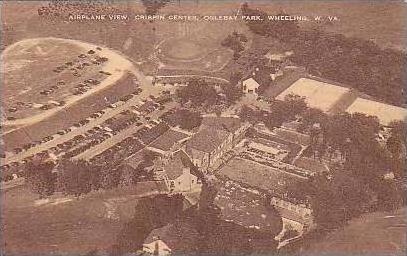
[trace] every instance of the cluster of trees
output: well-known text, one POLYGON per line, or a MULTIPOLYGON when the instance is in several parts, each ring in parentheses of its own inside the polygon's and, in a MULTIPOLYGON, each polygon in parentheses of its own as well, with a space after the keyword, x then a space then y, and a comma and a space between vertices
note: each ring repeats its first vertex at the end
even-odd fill
POLYGON ((34 161, 27 163, 24 175, 28 184, 33 192, 37 193, 41 198, 52 195, 55 191, 56 187, 56 174, 53 172, 55 165, 53 162, 46 162, 35 159, 34 161))
POLYGON ((267 231, 263 230, 259 231, 245 228, 233 223, 227 222, 223 219, 219 208, 213 204, 218 191, 220 184, 218 180, 204 181, 199 202, 199 207, 191 213, 195 227, 199 234, 199 238, 197 242, 200 253, 214 255, 255 255, 270 254, 276 250, 277 244, 274 238, 281 230, 271 230, 267 231))
POLYGON ((307 105, 304 98, 297 95, 287 95, 284 101, 275 101, 271 103, 270 107, 270 111, 261 110, 253 109, 247 106, 243 106, 239 114, 240 118, 246 121, 253 123, 263 122, 267 128, 272 129, 280 126, 285 122, 294 120, 307 109, 307 105))
POLYGON ((244 51, 245 47, 244 42, 245 44, 248 40, 246 36, 244 34, 238 33, 235 30, 234 32, 226 37, 221 43, 222 46, 230 48, 234 53, 234 59, 238 59, 241 55, 241 52, 244 51))
POLYGON ((210 85, 203 79, 196 78, 190 80, 187 86, 177 89, 176 94, 182 104, 190 102, 193 107, 197 107, 206 105, 208 106, 216 104, 219 99, 219 97, 214 87, 210 85))
MULTIPOLYGON (((264 20, 248 20, 247 24, 249 28, 253 33, 258 34, 264 36, 268 36, 283 39, 296 37, 299 31, 298 21, 292 20, 294 21, 286 21, 282 22, 277 20, 273 21, 268 19, 268 14, 258 9, 253 9, 249 8, 248 4, 246 3, 242 5, 242 14, 246 16, 260 16, 264 20)), ((275 16, 283 16, 288 15, 285 13, 279 13, 275 16)))
POLYGON ((380 126, 378 118, 358 113, 351 114, 343 113, 329 116, 317 109, 308 108, 303 99, 297 96, 289 96, 286 101, 272 103, 270 111, 255 110, 248 107, 243 107, 240 113, 240 118, 253 122, 264 122, 268 128, 278 127, 284 122, 294 120, 300 120, 298 131, 310 134, 311 140, 309 151, 314 153, 314 157, 323 158, 331 162, 334 167, 330 173, 325 173, 311 181, 307 188, 290 188, 293 194, 300 199, 311 198, 315 214, 316 221, 321 228, 335 228, 343 224, 348 220, 364 212, 375 209, 391 210, 398 207, 404 203, 402 182, 405 178, 405 157, 406 147, 405 122, 393 122, 390 126, 390 136, 385 143, 378 141, 379 134, 384 128, 380 126), (338 165, 334 165, 333 158, 334 152, 339 152, 341 160, 338 165), (385 177, 390 174, 390 178, 385 177))
POLYGON ((213 108, 214 110, 218 106, 229 105, 234 103, 242 97, 243 93, 241 88, 238 84, 239 80, 243 77, 241 72, 235 72, 230 75, 230 83, 226 84, 222 84, 219 86, 221 90, 224 95, 224 99, 215 88, 216 85, 210 84, 203 79, 198 78, 190 80, 187 86, 177 89, 176 93, 177 97, 182 104, 189 104, 193 107, 198 108, 202 108, 206 110, 213 108))
MULTIPOLYGON (((346 113, 332 116, 327 116, 314 110, 307 110, 303 118, 303 123, 310 124, 315 121, 321 124, 321 131, 311 134, 311 149, 317 151, 318 156, 331 158, 333 152, 339 152, 344 162, 332 170, 329 179, 324 175, 315 179, 312 183, 310 194, 314 201, 314 208, 317 223, 323 228, 330 228, 340 226, 348 220, 365 212, 376 209, 387 210, 395 209, 404 203, 402 182, 405 176, 405 167, 401 155, 405 155, 405 140, 400 136, 395 144, 400 145, 393 148, 388 143, 399 135, 391 135, 384 146, 377 140, 379 131, 382 129, 376 117, 372 117, 357 113, 351 115, 346 113), (395 176, 386 180, 386 174, 391 174, 395 176), (319 140, 312 138, 319 135, 319 140)), ((390 134, 399 134, 396 127, 400 127, 401 123, 395 123, 390 134)))
POLYGON ((361 91, 385 101, 391 104, 400 105, 405 103, 405 86, 406 78, 404 74, 404 68, 407 63, 406 55, 402 52, 396 50, 386 49, 382 49, 373 42, 354 38, 348 38, 342 35, 329 34, 325 32, 317 31, 303 31, 295 38, 290 39, 288 43, 292 46, 295 53, 291 59, 294 63, 306 67, 310 73, 316 75, 343 83, 348 84, 361 91))
POLYGON ((376 195, 373 190, 369 188, 369 186, 358 179, 356 179, 347 171, 341 168, 331 170, 331 176, 329 179, 323 175, 315 177, 311 182, 308 187, 304 188, 301 192, 310 196, 311 200, 311 204, 313 209, 314 219, 318 226, 318 229, 325 230, 334 229, 345 225, 347 221, 363 213, 371 210, 372 205, 376 199, 376 195))
POLYGON ((124 225, 112 247, 112 255, 124 255, 125 253, 134 252, 142 249, 143 243, 152 230, 165 226, 166 224, 174 222, 182 213, 183 207, 183 196, 179 194, 170 196, 166 195, 159 195, 151 198, 148 197, 139 199, 135 208, 134 215, 131 221, 125 225, 124 225))
POLYGON ((37 193, 41 198, 49 196, 56 192, 61 192, 66 195, 72 195, 78 197, 84 194, 101 189, 111 189, 119 186, 134 185, 143 179, 148 180, 153 179, 149 167, 153 165, 153 160, 156 156, 146 152, 143 156, 143 161, 134 169, 125 168, 123 165, 113 163, 107 166, 93 164, 83 160, 77 160, 63 159, 57 163, 46 161, 35 161, 28 163, 25 172, 25 176, 26 180, 33 192, 37 193))
POLYGON ((202 117, 200 113, 198 112, 192 111, 188 109, 177 109, 175 112, 163 118, 169 125, 174 126, 178 126, 183 129, 190 130, 201 125, 202 121, 202 117))
POLYGON ((228 105, 233 104, 237 102, 243 95, 243 91, 239 83, 240 80, 242 79, 243 75, 241 72, 232 72, 230 76, 230 82, 231 83, 222 85, 222 89, 226 99, 228 105))
MULTIPOLYGON (((355 38, 349 38, 339 34, 332 34, 324 31, 299 29, 297 22, 293 21, 278 22, 268 21, 248 21, 247 24, 253 33, 260 35, 279 39, 283 43, 289 46, 296 53, 289 59, 298 65, 306 67, 311 74, 347 84, 363 92, 378 98, 391 104, 400 105, 406 103, 405 87, 406 79, 404 67, 406 66, 407 62, 406 54, 400 51, 391 49, 383 49, 373 42, 367 40, 355 38)), ((243 13, 247 15, 259 15, 266 16, 265 12, 255 9, 250 9, 247 5, 243 5, 243 13)))
POLYGON ((97 190, 101 188, 111 188, 119 185, 120 175, 117 170, 113 170, 99 166, 91 165, 87 162, 83 161, 73 161, 64 159, 57 164, 50 162, 34 162, 27 165, 25 172, 25 177, 32 190, 37 193, 42 197, 49 196, 58 191, 68 195, 72 195, 79 197, 80 195, 88 193, 93 190, 97 190))

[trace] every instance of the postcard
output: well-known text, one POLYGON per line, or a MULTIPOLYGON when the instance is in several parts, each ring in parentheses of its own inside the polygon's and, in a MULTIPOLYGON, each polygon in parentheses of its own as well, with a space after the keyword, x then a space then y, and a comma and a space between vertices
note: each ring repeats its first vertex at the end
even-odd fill
POLYGON ((406 2, 400 1, 363 1, 159 0, 120 1, 100 0, 54 0, 50 1, 2 1, 1 6, 2 27, 1 46, 1 146, 0 155, 1 255, 144 255, 406 255, 406 132, 407 110, 406 2))

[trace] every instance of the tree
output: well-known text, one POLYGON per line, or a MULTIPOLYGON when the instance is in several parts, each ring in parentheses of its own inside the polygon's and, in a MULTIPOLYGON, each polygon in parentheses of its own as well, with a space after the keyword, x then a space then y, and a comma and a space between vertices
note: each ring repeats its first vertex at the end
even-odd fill
POLYGON ((180 128, 188 130, 192 130, 193 128, 198 127, 201 125, 202 121, 202 116, 197 112, 191 111, 187 109, 179 109, 172 115, 173 123, 179 125, 180 128))
POLYGON ((123 169, 118 166, 110 166, 112 167, 105 168, 103 169, 102 174, 102 187, 106 189, 110 189, 117 188, 122 180, 123 173, 123 169))
POLYGON ((188 86, 177 89, 176 93, 182 104, 189 102, 195 107, 204 105, 215 105, 218 99, 218 95, 215 89, 211 86, 203 79, 191 79, 188 84, 188 86))
POLYGON ((244 34, 236 33, 238 32, 233 32, 233 33, 227 36, 221 43, 222 46, 227 47, 234 51, 234 54, 238 54, 244 50, 245 49, 244 44, 244 43, 248 41, 246 36, 244 34))
POLYGON ((299 128, 300 131, 308 131, 314 124, 319 123, 321 126, 321 128, 325 127, 328 117, 324 112, 318 109, 314 108, 307 108, 301 116, 302 117, 301 122, 301 124, 299 128))
POLYGON ((283 122, 291 121, 295 119, 296 116, 304 112, 307 108, 304 98, 297 95, 290 95, 292 94, 286 96, 284 101, 274 101, 270 108, 270 113, 265 117, 264 122, 266 126, 270 129, 281 126, 283 122))
POLYGON ((394 210, 398 208, 402 205, 405 193, 402 188, 401 184, 398 183, 394 180, 380 180, 380 181, 377 186, 376 190, 378 191, 378 197, 379 209, 389 211, 394 210))
POLYGON ((46 196, 49 196, 53 194, 55 190, 55 182, 56 180, 53 171, 55 164, 49 161, 38 160, 36 159, 28 163, 27 163, 25 171, 25 178, 31 189, 33 191, 38 194, 42 198, 46 196))
POLYGON ((58 164, 58 182, 59 190, 66 194, 71 195, 78 197, 83 194, 89 193, 92 187, 91 180, 91 174, 92 170, 87 162, 83 160, 74 161, 66 159, 58 164))
MULTIPOLYGON (((251 9, 247 4, 242 7, 242 11, 243 15, 248 16, 258 16, 262 17, 263 21, 256 21, 248 20, 246 23, 250 30, 254 33, 263 36, 273 37, 281 39, 288 40, 295 37, 299 33, 299 28, 298 21, 286 21, 282 22, 279 20, 268 20, 268 14, 258 9, 251 9)), ((276 16, 287 16, 287 13, 282 12, 274 15, 276 16)))
POLYGON ((243 105, 238 115, 243 121, 247 121, 251 123, 256 123, 263 120, 262 119, 263 117, 260 112, 255 110, 251 108, 246 105, 243 105))
POLYGON ((236 71, 230 74, 230 79, 229 77, 230 84, 235 86, 238 85, 239 81, 243 78, 243 76, 242 72, 238 71, 236 71))
POLYGON ((372 205, 374 203, 375 193, 359 180, 355 180, 348 172, 342 169, 334 169, 332 175, 332 179, 327 179, 325 175, 320 175, 314 178, 311 184, 310 193, 311 202, 315 220, 318 228, 327 230, 336 228, 344 225, 349 220, 354 217, 358 216, 362 213, 367 211, 372 205))
POLYGON ((98 190, 101 188, 102 188, 101 180, 102 176, 101 178, 102 169, 103 167, 99 165, 90 165, 89 167, 90 171, 90 175, 89 182, 90 182, 91 190, 98 190))
POLYGON ((240 86, 239 86, 231 84, 227 84, 223 86, 223 91, 226 97, 227 102, 230 104, 232 104, 239 100, 243 95, 242 87, 241 89, 240 86))
POLYGON ((160 195, 153 197, 147 197, 139 199, 135 208, 134 215, 130 222, 126 223, 118 235, 117 239, 113 248, 116 255, 122 255, 124 252, 135 251, 142 248, 143 243, 149 234, 153 229, 165 226, 166 224, 171 223, 181 215, 184 197, 180 194, 171 196, 165 195, 160 195))

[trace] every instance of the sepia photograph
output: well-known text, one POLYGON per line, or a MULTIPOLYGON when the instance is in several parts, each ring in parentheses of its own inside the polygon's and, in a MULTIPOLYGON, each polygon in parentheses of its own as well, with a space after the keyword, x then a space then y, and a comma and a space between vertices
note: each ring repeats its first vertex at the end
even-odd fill
POLYGON ((218 256, 332 256, 374 255, 406 256, 407 129, 407 1, 295 0, 69 0, 28 1, 1 1, 0 125, 0 256, 11 256, 218 256))

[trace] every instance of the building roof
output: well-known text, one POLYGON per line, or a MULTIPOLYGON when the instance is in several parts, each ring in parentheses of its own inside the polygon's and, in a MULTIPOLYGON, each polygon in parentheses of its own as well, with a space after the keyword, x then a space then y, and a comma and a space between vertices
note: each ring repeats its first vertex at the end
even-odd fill
POLYGON ((288 129, 283 128, 281 127, 282 128, 277 128, 272 131, 280 138, 287 141, 301 145, 306 146, 310 144, 310 136, 307 134, 298 132, 288 129))
POLYGON ((214 127, 218 129, 223 129, 229 132, 234 132, 238 130, 242 125, 242 123, 240 119, 236 117, 228 117, 208 116, 204 116, 202 120, 202 126, 209 126, 214 127))
POLYGON ((272 204, 275 209, 279 214, 282 218, 294 221, 303 224, 310 224, 313 220, 313 214, 310 203, 306 200, 299 200, 288 195, 282 196, 273 196, 272 201, 275 201, 272 204), (296 206, 292 209, 293 204, 296 206))
POLYGON ((347 95, 350 90, 349 88, 339 86, 309 78, 301 78, 296 81, 288 88, 276 97, 276 99, 281 100, 285 100, 285 96, 292 94, 300 96, 305 98, 306 103, 311 107, 319 109, 325 112, 329 112, 336 103, 340 100, 347 95))
POLYGON ((217 148, 226 140, 230 133, 223 129, 217 129, 216 127, 212 126, 206 126, 200 131, 191 138, 187 143, 187 148, 191 148, 204 152, 208 153, 212 152, 217 148))
POLYGON ((292 184, 292 186, 301 186, 306 184, 306 179, 296 174, 292 174, 288 171, 283 171, 283 169, 290 165, 284 163, 267 161, 275 166, 268 166, 264 164, 261 164, 251 160, 234 157, 218 171, 218 175, 223 176, 236 182, 244 184, 253 188, 265 191, 272 192, 276 194, 281 194, 285 192, 288 184, 292 184))
POLYGON ((252 78, 249 78, 245 80, 244 79, 243 84, 250 88, 258 88, 260 86, 259 83, 252 78))
POLYGON ((147 129, 145 132, 140 135, 140 139, 143 143, 148 144, 152 142, 166 132, 170 128, 166 123, 162 122, 157 125, 151 128, 152 129, 147 129))
POLYGON ((315 159, 305 157, 301 157, 297 159, 296 159, 294 163, 293 164, 298 167, 306 169, 316 173, 320 173, 329 171, 329 169, 326 164, 315 159))
POLYGON ((167 131, 149 145, 150 147, 158 149, 164 151, 168 151, 177 143, 189 137, 190 136, 186 134, 172 129, 170 129, 167 131))
POLYGON ((402 121, 407 122, 407 109, 387 104, 374 101, 361 98, 358 98, 345 110, 349 113, 354 113, 356 112, 366 114, 366 115, 377 116, 379 120, 382 125, 388 125, 392 121, 402 121))
POLYGON ((274 99, 277 96, 293 84, 297 80, 305 75, 305 70, 304 70, 300 68, 296 68, 292 70, 284 70, 284 74, 276 79, 273 86, 268 86, 265 90, 263 94, 263 96, 274 99))
POLYGON ((272 209, 266 208, 264 199, 263 199, 258 191, 247 189, 232 181, 229 180, 224 182, 217 195, 214 200, 214 204, 221 210, 221 216, 225 221, 232 222, 247 228, 251 228, 259 230, 262 229, 266 229, 278 234, 281 230, 281 220, 277 212, 273 211, 272 209))
POLYGON ((163 227, 152 230, 146 239, 145 238, 144 244, 150 244, 158 239, 165 243, 171 250, 172 253, 176 252, 180 253, 184 253, 196 251, 196 242, 198 239, 198 233, 191 223, 187 222, 183 222, 179 221, 178 222, 169 224, 163 227))
POLYGON ((188 168, 192 166, 192 162, 190 160, 188 156, 183 150, 180 150, 175 153, 173 157, 168 160, 168 162, 164 163, 163 168, 165 171, 169 179, 173 180, 177 178, 183 174, 183 168, 188 168))

